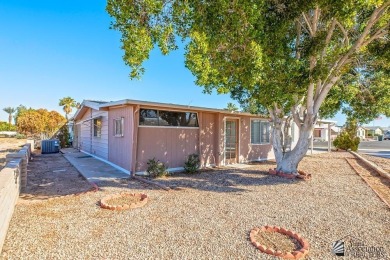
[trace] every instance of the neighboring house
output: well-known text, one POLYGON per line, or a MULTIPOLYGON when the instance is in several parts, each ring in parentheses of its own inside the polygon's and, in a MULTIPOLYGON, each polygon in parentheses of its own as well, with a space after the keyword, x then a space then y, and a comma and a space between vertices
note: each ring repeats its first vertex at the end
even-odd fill
MULTIPOLYGON (((132 100, 122 100, 114 102, 100 102, 86 100, 82 102, 81 106, 74 116, 75 127, 74 146, 84 152, 110 163, 127 173, 144 173, 149 159, 155 158, 167 164, 170 171, 181 170, 188 155, 195 153, 200 155, 201 167, 216 166, 275 158, 270 140, 270 123, 268 118, 247 113, 231 112, 225 110, 132 100)), ((292 127, 291 139, 293 148, 298 138, 298 127, 292 127)))
POLYGON ((326 141, 326 143, 329 139, 329 129, 330 131, 330 137, 332 141, 336 138, 340 131, 340 127, 339 127, 335 125, 336 121, 326 120, 318 120, 318 122, 315 126, 313 132, 313 137, 314 141, 326 141))
POLYGON ((360 138, 360 140, 362 140, 366 138, 366 131, 365 127, 359 126, 358 126, 356 134, 356 136, 360 138))
POLYGON ((383 131, 382 127, 376 126, 363 126, 366 130, 366 137, 371 137, 379 135, 383 135, 383 131))

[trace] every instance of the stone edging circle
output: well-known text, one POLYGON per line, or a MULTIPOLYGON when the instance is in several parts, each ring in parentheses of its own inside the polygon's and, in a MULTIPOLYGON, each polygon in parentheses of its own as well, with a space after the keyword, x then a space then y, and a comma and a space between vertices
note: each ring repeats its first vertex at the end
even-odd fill
POLYGON ((307 240, 306 240, 299 234, 286 229, 275 226, 263 226, 259 228, 257 226, 251 230, 250 235, 250 240, 253 245, 261 251, 268 254, 280 257, 284 259, 300 259, 304 257, 308 254, 309 250, 309 244, 307 240), (267 248, 256 241, 255 238, 259 231, 272 232, 277 232, 288 236, 294 238, 301 244, 302 248, 298 250, 291 252, 284 253, 280 251, 275 251, 271 248, 267 248))
POLYGON ((122 193, 109 195, 105 197, 100 200, 100 206, 105 209, 114 210, 121 210, 132 209, 144 206, 147 202, 148 201, 148 197, 146 194, 140 193, 120 192, 122 193), (134 203, 119 205, 111 205, 106 202, 110 200, 111 199, 122 197, 126 197, 127 196, 139 196, 141 197, 140 201, 134 203))

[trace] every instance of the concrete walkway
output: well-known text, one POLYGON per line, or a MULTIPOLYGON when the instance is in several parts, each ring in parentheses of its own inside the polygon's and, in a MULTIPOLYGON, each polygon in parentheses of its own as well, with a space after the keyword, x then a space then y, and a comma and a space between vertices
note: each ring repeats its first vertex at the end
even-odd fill
POLYGON ((112 181, 116 181, 120 179, 129 178, 129 175, 123 172, 104 162, 84 153, 72 148, 66 148, 64 149, 60 149, 66 159, 90 182, 98 184, 101 182, 112 181))

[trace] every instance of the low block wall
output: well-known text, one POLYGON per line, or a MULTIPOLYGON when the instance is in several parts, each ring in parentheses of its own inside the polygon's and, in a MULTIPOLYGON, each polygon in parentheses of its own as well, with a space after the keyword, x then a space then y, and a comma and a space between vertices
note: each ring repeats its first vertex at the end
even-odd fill
POLYGON ((15 153, 11 153, 6 155, 6 164, 4 168, 0 171, 0 253, 2 248, 7 232, 14 210, 15 205, 19 196, 21 190, 25 189, 27 184, 27 165, 31 157, 31 144, 25 144, 19 152, 15 153))

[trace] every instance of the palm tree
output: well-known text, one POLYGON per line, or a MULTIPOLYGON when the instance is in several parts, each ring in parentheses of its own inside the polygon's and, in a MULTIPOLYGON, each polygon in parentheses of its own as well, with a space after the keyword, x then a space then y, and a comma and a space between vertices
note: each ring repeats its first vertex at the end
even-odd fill
POLYGON ((231 112, 234 112, 239 110, 239 108, 233 103, 229 102, 228 104, 227 102, 227 107, 224 109, 229 111, 231 112))
POLYGON ((77 107, 76 101, 73 98, 69 97, 65 97, 59 100, 59 106, 63 106, 63 109, 66 115, 66 118, 68 122, 68 113, 69 115, 72 111, 72 107, 73 108, 77 107))
POLYGON ((9 124, 10 126, 12 123, 13 113, 17 112, 16 111, 16 109, 11 107, 5 107, 7 108, 3 108, 3 112, 4 110, 7 114, 8 112, 9 118, 8 116, 9 124))

